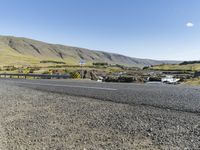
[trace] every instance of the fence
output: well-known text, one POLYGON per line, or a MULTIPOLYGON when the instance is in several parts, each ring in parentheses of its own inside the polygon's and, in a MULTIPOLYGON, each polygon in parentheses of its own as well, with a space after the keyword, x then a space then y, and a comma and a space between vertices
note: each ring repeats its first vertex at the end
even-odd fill
POLYGON ((13 77, 17 78, 15 77, 19 78, 21 77, 26 79, 28 77, 33 77, 34 79, 38 78, 43 79, 54 79, 52 78, 59 79, 65 79, 70 78, 70 75, 68 74, 61 74, 63 75, 58 74, 54 74, 50 75, 46 74, 12 74, 2 73, 1 75, 0 73, 0 78, 15 78, 13 77))

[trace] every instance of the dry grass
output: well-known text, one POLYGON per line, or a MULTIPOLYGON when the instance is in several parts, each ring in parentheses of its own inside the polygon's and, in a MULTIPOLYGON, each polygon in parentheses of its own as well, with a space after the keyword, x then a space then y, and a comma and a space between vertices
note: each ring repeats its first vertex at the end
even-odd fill
MULTIPOLYGON (((80 63, 74 58, 72 58, 70 57, 63 60, 58 58, 53 58, 41 56, 42 57, 36 57, 29 55, 25 55, 18 53, 14 50, 11 48, 4 46, 0 45, 0 64, 1 68, 3 66, 11 65, 18 66, 31 66, 35 65, 41 67, 45 67, 53 65, 55 65, 55 63, 40 63, 40 61, 47 60, 58 61, 62 61, 69 65, 77 65, 80 63)), ((88 64, 91 64, 91 62, 88 62, 88 64)))
POLYGON ((200 85, 200 78, 194 78, 186 81, 186 84, 193 85, 200 85))
POLYGON ((186 65, 159 65, 151 67, 151 69, 156 70, 177 70, 188 71, 186 70, 191 71, 196 71, 200 70, 200 64, 190 64, 186 65))

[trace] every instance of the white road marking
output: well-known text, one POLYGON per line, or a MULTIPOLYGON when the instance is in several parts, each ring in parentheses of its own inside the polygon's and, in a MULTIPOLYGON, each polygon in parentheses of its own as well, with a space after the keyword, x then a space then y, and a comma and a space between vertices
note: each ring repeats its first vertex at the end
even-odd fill
POLYGON ((34 85, 49 86, 64 87, 79 88, 90 89, 101 90, 116 91, 117 89, 110 88, 96 87, 81 86, 75 85, 65 85, 55 84, 41 83, 37 83, 23 82, 17 82, 15 83, 28 84, 34 85))

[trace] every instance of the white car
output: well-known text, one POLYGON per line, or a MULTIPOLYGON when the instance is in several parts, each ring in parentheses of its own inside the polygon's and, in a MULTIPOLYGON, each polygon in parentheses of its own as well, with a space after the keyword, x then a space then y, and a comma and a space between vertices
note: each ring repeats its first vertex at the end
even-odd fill
POLYGON ((161 79, 161 80, 163 83, 172 84, 177 84, 180 80, 181 79, 175 78, 172 76, 166 76, 166 77, 161 79))

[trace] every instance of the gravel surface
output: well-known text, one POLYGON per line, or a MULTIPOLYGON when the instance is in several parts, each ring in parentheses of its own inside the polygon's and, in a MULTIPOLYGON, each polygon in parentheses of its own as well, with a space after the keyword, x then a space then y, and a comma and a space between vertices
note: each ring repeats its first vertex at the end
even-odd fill
POLYGON ((200 149, 200 117, 198 113, 159 108, 151 106, 122 104, 118 103, 88 98, 74 96, 70 96, 63 94, 47 92, 16 86, 11 83, 0 81, 0 138, 0 149, 19 150, 45 150, 43 149, 52 150, 65 150, 70 149, 79 150, 114 149, 112 150, 123 149, 127 150, 148 149, 176 149, 200 149))

